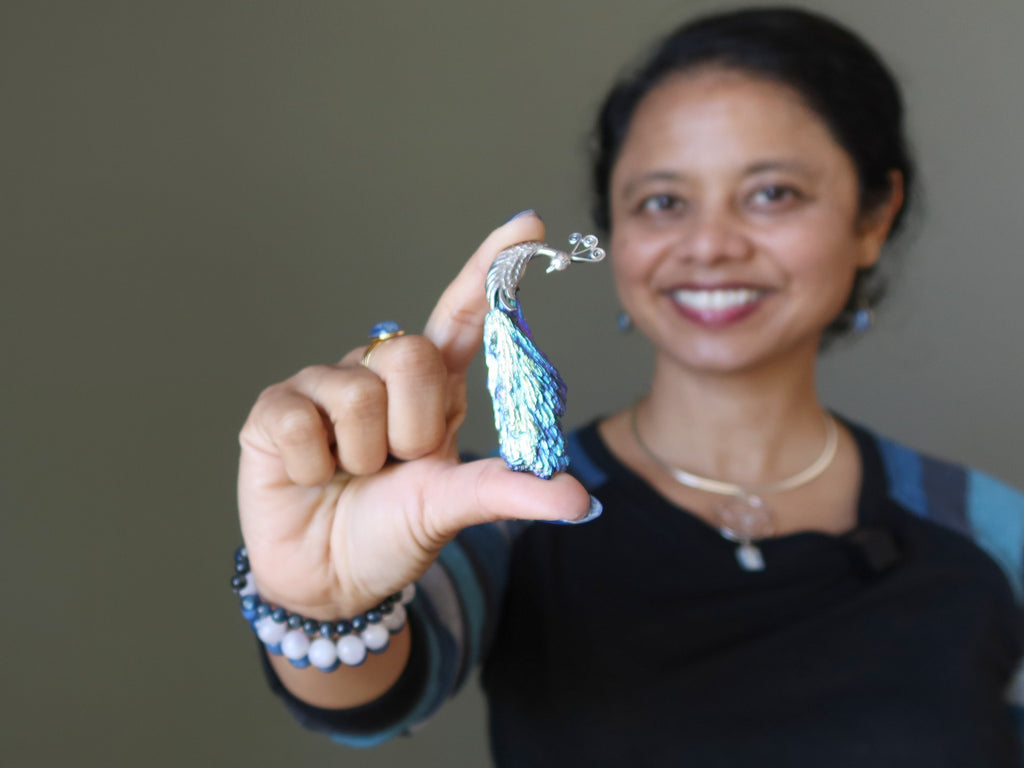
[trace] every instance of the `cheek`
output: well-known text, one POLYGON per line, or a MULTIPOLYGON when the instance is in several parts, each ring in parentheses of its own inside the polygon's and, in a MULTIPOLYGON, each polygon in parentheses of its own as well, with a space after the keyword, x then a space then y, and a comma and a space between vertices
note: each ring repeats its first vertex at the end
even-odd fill
POLYGON ((631 313, 634 311, 629 298, 629 294, 639 277, 639 272, 636 259, 630 257, 629 239, 613 236, 610 241, 609 256, 610 265, 615 289, 622 307, 631 313))
POLYGON ((819 282, 832 280, 841 286, 844 282, 846 273, 852 274, 857 268, 860 251, 850 220, 846 217, 830 212, 824 212, 785 228, 781 228, 770 234, 766 233, 762 243, 782 261, 794 277, 800 276, 819 282))
POLYGON ((811 243, 792 243, 789 252, 791 277, 798 282, 802 292, 813 297, 823 314, 834 316, 845 306, 857 269, 857 252, 850 238, 837 239, 825 239, 811 243))
POLYGON ((632 314, 639 310, 638 302, 642 301, 637 294, 646 290, 651 285, 651 277, 658 261, 659 248, 647 238, 637 237, 628 232, 620 229, 612 234, 609 242, 610 264, 617 294, 623 307, 632 314))
POLYGON ((649 277, 652 272, 671 250, 672 242, 671 236, 666 233, 656 233, 627 225, 623 225, 613 232, 610 239, 610 252, 612 256, 612 267, 617 277, 634 278, 649 277))
POLYGON ((640 260, 636 257, 633 238, 619 229, 612 233, 609 242, 611 268, 617 284, 621 287, 622 282, 638 271, 637 267, 640 260))

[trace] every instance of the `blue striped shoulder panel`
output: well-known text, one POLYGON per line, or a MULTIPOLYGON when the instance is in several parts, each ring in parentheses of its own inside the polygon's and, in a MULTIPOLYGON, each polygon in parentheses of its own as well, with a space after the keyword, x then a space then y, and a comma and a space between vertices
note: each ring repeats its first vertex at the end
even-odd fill
POLYGON ((581 482, 588 491, 593 489, 604 483, 606 475, 590 458, 583 449, 577 430, 567 434, 566 441, 567 451, 570 458, 569 472, 581 482))
POLYGON ((1001 566, 1019 601, 1024 603, 1024 494, 987 474, 974 469, 921 454, 889 439, 875 435, 876 441, 885 465, 890 497, 918 516, 925 517, 965 534, 981 547, 1001 566))

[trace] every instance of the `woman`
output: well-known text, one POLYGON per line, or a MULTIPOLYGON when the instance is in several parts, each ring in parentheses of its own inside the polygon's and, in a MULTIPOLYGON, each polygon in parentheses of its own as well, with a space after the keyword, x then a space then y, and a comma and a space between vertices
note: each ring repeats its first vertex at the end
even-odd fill
MULTIPOLYGON (((351 351, 338 365, 310 367, 261 394, 241 434, 240 509, 249 565, 264 604, 280 607, 280 635, 290 614, 312 620, 309 632, 340 643, 336 618, 380 623, 375 606, 410 583, 420 584, 406 625, 390 619, 391 644, 359 665, 297 670, 281 655, 268 656, 275 683, 300 717, 350 743, 374 743, 426 718, 479 660, 483 660, 498 765, 584 764, 799 765, 1016 765, 1021 751, 1004 695, 1024 646, 1010 578, 995 561, 1020 543, 999 537, 1003 522, 1024 511, 1021 496, 977 472, 931 460, 827 413, 815 393, 815 361, 824 341, 866 321, 877 294, 870 277, 904 214, 912 185, 898 89, 870 48, 834 23, 800 10, 752 10, 710 17, 677 29, 638 72, 612 89, 600 115, 594 169, 597 224, 610 233, 610 256, 622 309, 657 350, 650 391, 638 404, 570 436, 571 473, 547 481, 508 471, 499 459, 459 463, 455 437, 465 414, 465 370, 481 342, 485 270, 503 247, 545 236, 540 218, 527 210, 492 233, 445 292, 420 336, 383 334, 386 340, 351 351), (578 528, 512 521, 588 521, 578 528)), ((265 642, 278 651, 271 617, 265 642)))

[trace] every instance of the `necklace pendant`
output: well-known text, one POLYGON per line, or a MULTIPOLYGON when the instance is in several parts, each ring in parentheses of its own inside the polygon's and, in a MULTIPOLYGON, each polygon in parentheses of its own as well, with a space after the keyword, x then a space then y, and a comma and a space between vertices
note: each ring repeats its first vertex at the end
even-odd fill
POLYGON ((741 568, 746 571, 751 572, 759 572, 765 570, 765 563, 763 555, 760 549, 749 540, 740 544, 735 550, 735 554, 741 568))
POLYGON ((538 241, 521 242, 499 253, 487 273, 485 288, 490 309, 484 323, 484 343, 488 390, 491 395, 501 454, 510 470, 530 472, 545 479, 568 468, 569 458, 559 419, 565 414, 566 386, 557 370, 535 345, 517 296, 519 284, 528 263, 538 255, 546 256, 551 260, 547 272, 564 270, 573 262, 597 262, 606 256, 596 236, 574 233, 568 240, 574 247, 571 253, 560 251, 538 241))
POLYGON ((735 555, 739 564, 746 572, 762 572, 766 567, 762 551, 753 543, 754 539, 771 537, 774 531, 774 517, 771 510, 760 497, 754 494, 746 494, 742 496, 735 496, 716 505, 713 510, 717 516, 720 534, 725 538, 738 543, 735 555))

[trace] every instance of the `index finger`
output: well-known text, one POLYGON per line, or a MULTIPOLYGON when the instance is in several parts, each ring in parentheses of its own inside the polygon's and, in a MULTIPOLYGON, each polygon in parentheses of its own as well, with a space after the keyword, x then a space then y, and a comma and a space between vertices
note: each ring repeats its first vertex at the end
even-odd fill
POLYGON ((545 233, 544 225, 536 213, 531 210, 517 215, 489 235, 442 294, 425 326, 424 335, 433 341, 441 352, 448 371, 454 373, 465 372, 482 342, 484 320, 489 308, 485 292, 485 285, 487 272, 498 253, 518 243, 533 240, 543 240, 545 233))

